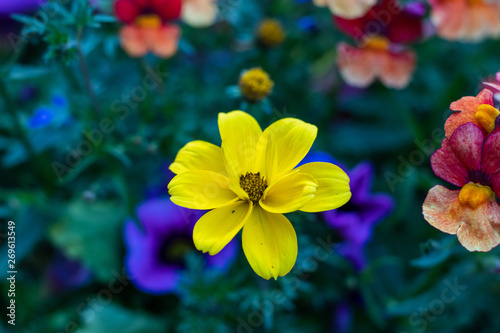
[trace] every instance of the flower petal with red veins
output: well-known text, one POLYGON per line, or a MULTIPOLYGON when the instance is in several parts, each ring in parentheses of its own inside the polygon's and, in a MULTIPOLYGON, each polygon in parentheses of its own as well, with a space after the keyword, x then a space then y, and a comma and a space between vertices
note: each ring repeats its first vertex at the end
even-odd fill
POLYGON ((464 208, 460 220, 461 222, 457 231, 457 235, 460 242, 467 250, 472 251, 488 252, 493 248, 500 244, 500 207, 494 199, 482 205, 475 210, 468 208, 464 208))
POLYGON ((468 171, 455 154, 454 150, 451 147, 447 138, 445 138, 442 143, 441 148, 436 151, 431 157, 431 165, 434 172, 437 176, 450 183, 457 186, 461 187, 468 183, 468 171))
POLYGON ((450 234, 456 234, 460 222, 457 220, 458 212, 460 209, 459 196, 460 190, 456 190, 452 191, 440 185, 437 185, 430 189, 423 205, 423 214, 426 221, 434 227, 443 232, 450 234))
POLYGON ((465 167, 469 170, 476 170, 480 169, 481 161, 482 149, 484 141, 484 136, 481 128, 472 123, 467 123, 462 125, 456 129, 449 140, 449 143, 455 154, 465 167))
MULTIPOLYGON (((457 101, 451 103, 450 108, 453 111, 460 111, 450 115, 445 124, 445 133, 447 138, 450 138, 456 128, 466 123, 471 122, 482 128, 474 117, 478 107, 483 104, 494 106, 493 94, 489 89, 484 89, 479 93, 477 97, 468 96, 464 97, 457 101)), ((486 136, 489 133, 483 132, 486 136)))
POLYGON ((494 174, 491 179, 491 187, 493 191, 496 194, 497 198, 500 198, 500 172, 499 172, 495 174, 494 174))
POLYGON ((495 131, 486 139, 483 150, 482 155, 482 161, 481 166, 482 171, 489 175, 492 175, 500 172, 500 131, 495 131))

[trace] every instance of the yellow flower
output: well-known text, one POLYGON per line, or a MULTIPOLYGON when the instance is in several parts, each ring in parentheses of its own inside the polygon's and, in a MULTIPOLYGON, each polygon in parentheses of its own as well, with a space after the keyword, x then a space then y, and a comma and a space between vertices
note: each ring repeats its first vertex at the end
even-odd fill
POLYGON ((257 31, 257 38, 260 43, 265 46, 269 47, 273 47, 278 45, 282 43, 285 37, 285 33, 281 24, 278 20, 272 19, 264 19, 260 24, 257 31))
POLYGON ((198 250, 214 255, 223 249, 242 228, 242 246, 247 259, 255 272, 264 279, 286 275, 294 266, 297 255, 297 240, 295 232, 289 221, 283 214, 299 210, 307 212, 318 212, 337 208, 345 204, 351 197, 348 176, 337 165, 321 162, 309 163, 296 167, 312 146, 317 134, 317 127, 294 118, 282 119, 272 124, 263 132, 254 117, 242 111, 219 113, 218 123, 222 142, 221 147, 202 141, 192 141, 181 149, 170 168, 176 175, 168 185, 172 201, 177 205, 192 209, 209 210, 195 225, 193 233, 194 244, 198 250))
POLYGON ((263 99, 271 94, 274 84, 274 83, 266 72, 260 68, 253 68, 243 72, 240 77, 239 81, 239 85, 242 95, 250 101, 257 102, 263 99))

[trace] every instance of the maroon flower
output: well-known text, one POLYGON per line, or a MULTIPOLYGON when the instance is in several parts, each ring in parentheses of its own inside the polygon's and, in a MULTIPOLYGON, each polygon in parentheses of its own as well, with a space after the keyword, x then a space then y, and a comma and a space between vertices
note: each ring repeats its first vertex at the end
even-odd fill
POLYGON ((142 15, 148 15, 155 14, 164 22, 178 19, 180 17, 182 5, 182 0, 118 0, 115 4, 115 10, 116 14, 121 21, 127 24, 132 24, 135 20, 137 18, 142 15))

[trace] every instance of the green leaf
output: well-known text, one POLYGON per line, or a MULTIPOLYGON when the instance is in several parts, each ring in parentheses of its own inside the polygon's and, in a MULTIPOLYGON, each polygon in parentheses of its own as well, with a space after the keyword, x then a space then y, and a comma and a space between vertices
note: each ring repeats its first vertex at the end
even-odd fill
POLYGON ((164 322, 158 318, 136 311, 131 311, 112 304, 100 308, 97 312, 95 307, 90 306, 85 310, 83 312, 83 318, 84 328, 79 332, 84 333, 107 332, 134 333, 160 333, 165 332, 166 326, 164 322))
POLYGON ((45 76, 51 73, 50 68, 44 67, 46 68, 31 66, 15 65, 9 72, 8 80, 15 81, 23 81, 37 78, 45 76))
POLYGON ((102 14, 98 14, 94 16, 94 21, 104 23, 112 23, 117 22, 116 18, 115 17, 111 15, 102 14))
POLYGON ((50 232, 50 236, 53 242, 58 246, 62 248, 69 257, 78 259, 91 269, 101 281, 106 282, 113 277, 113 271, 121 271, 121 260, 119 252, 120 246, 121 225, 127 215, 124 207, 113 202, 105 201, 87 202, 82 199, 74 201, 67 208, 63 218, 52 226, 50 232))

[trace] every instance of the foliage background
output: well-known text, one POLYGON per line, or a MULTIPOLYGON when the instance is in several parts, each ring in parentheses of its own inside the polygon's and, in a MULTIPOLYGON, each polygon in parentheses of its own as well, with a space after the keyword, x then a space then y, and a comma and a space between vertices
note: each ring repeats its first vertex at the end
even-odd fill
POLYGON ((6 309, 7 272, 6 221, 15 220, 17 238, 16 327, 8 326, 2 310, 1 332, 326 332, 499 332, 499 300, 500 285, 498 248, 488 253, 469 253, 460 246, 455 237, 444 234, 426 224, 420 210, 428 188, 440 182, 429 167, 429 155, 440 146, 440 133, 452 101, 479 93, 481 81, 499 70, 499 40, 470 44, 449 42, 432 35, 413 47, 418 54, 418 68, 409 87, 401 91, 388 89, 377 83, 363 90, 345 86, 335 69, 335 45, 342 40, 350 40, 333 27, 329 11, 303 1, 221 0, 221 21, 213 27, 199 30, 184 25, 180 51, 173 59, 164 60, 151 56, 140 59, 129 58, 120 48, 117 35, 119 24, 105 16, 112 4, 101 0, 98 16, 83 0, 76 0, 59 11, 47 24, 37 24, 35 33, 16 49, 2 36, 0 92, 0 212, 2 223, 0 243, 1 309, 6 309), (263 127, 280 118, 294 116, 320 127, 314 149, 328 152, 352 168, 362 160, 372 161, 376 168, 375 191, 392 193, 397 203, 394 213, 377 225, 367 248, 370 265, 358 273, 334 250, 341 237, 317 215, 297 213, 289 216, 299 236, 299 256, 293 272, 277 281, 264 281, 252 272, 241 250, 237 261, 226 274, 203 274, 196 256, 187 257, 187 281, 180 295, 153 296, 142 292, 129 283, 107 303, 98 296, 123 269, 124 248, 121 224, 152 191, 166 195, 167 174, 163 171, 184 144, 196 138, 220 144, 216 122, 218 113, 241 108, 255 116, 263 127), (50 290, 48 267, 60 253, 80 261, 93 272, 89 283, 61 292, 50 290), (233 95, 240 71, 257 66, 264 68, 275 82, 275 90, 266 103, 250 104, 233 95), (82 132, 99 128, 102 119, 109 119, 113 127, 91 151, 59 178, 52 166, 53 162, 66 163, 66 159, 85 137, 82 132), (254 43, 256 25, 265 17, 280 19, 287 33, 284 44, 269 50, 254 43), (147 76, 149 67, 163 73, 161 84, 136 101, 131 95, 147 76), (30 128, 34 111, 42 106, 58 116, 49 127, 30 128), (80 66, 85 57, 95 102, 89 96, 80 66), (325 260, 317 260, 318 248, 329 254, 325 260), (315 26, 304 30, 305 18, 312 20, 315 26), (66 102, 54 105, 54 96, 62 96, 66 102), (449 303, 442 295, 455 296, 449 303), (27 88, 34 95, 25 99, 27 88))

